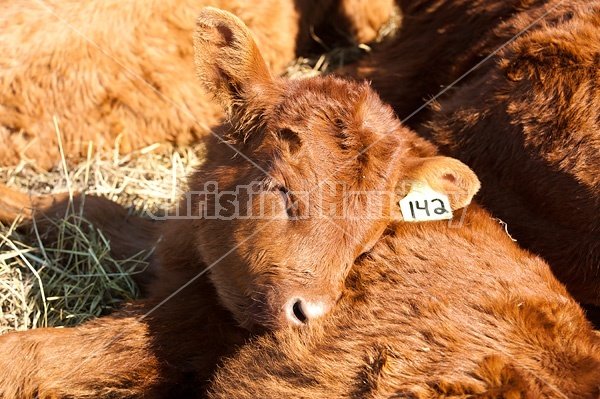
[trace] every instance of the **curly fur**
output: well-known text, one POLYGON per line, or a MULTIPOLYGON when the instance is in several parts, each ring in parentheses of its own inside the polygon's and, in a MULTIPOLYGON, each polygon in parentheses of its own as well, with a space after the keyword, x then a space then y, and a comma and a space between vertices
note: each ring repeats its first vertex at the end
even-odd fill
POLYGON ((600 305, 600 168, 600 130, 598 110, 600 106, 600 80, 597 63, 600 53, 597 38, 600 33, 600 2, 511 0, 507 1, 486 0, 436 1, 398 1, 404 15, 404 24, 398 36, 374 52, 370 57, 349 73, 368 78, 384 100, 390 102, 400 117, 405 118, 509 40, 515 39, 426 108, 409 119, 407 123, 438 145, 442 153, 456 157, 470 166, 483 182, 479 200, 495 215, 506 222, 510 233, 523 246, 543 256, 550 264, 555 274, 581 303, 600 305), (516 36, 537 20, 527 31, 516 36))

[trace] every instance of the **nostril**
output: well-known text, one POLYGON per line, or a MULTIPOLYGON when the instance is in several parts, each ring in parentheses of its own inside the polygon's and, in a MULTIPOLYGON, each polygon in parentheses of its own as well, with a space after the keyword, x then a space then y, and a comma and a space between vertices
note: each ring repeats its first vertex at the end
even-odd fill
POLYGON ((305 314, 302 308, 302 303, 300 300, 296 300, 292 307, 293 315, 302 323, 306 323, 308 318, 305 314))
POLYGON ((311 320, 316 319, 322 316, 330 309, 330 305, 320 300, 314 301, 309 301, 300 297, 295 297, 288 301, 285 307, 285 313, 288 321, 296 325, 301 325, 306 324, 311 320))

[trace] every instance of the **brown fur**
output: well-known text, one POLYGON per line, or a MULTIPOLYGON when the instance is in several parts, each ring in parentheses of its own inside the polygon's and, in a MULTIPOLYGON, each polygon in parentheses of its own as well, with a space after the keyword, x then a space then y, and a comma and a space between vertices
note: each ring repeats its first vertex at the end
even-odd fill
POLYGON ((581 309, 552 274, 547 264, 540 259, 518 248, 499 225, 486 212, 471 204, 461 227, 452 229, 447 222, 400 223, 390 228, 390 235, 379 241, 371 252, 357 262, 349 275, 343 296, 333 313, 311 323, 303 331, 281 330, 247 344, 220 368, 215 377, 210 398, 420 398, 565 398, 596 399, 600 394, 600 337, 593 332, 581 309))
MULTIPOLYGON (((0 336, 0 396, 7 399, 88 398, 162 398, 195 397, 202 393, 220 358, 233 352, 237 346, 244 342, 247 332, 239 328, 224 309, 217 303, 215 290, 203 275, 165 303, 160 302, 166 298, 154 293, 151 299, 140 301, 112 314, 77 327, 60 329, 45 328, 0 336)), ((179 260, 190 263, 195 260, 180 255, 179 260)))
POLYGON ((300 30, 303 34, 299 36, 297 44, 300 48, 308 48, 309 43, 313 32, 318 37, 320 42, 326 46, 330 43, 347 42, 349 37, 356 43, 367 43, 376 39, 380 29, 396 11, 394 0, 382 0, 372 1, 364 0, 318 1, 296 0, 295 4, 302 17, 300 21, 300 30))
MULTIPOLYGON (((284 328, 274 348, 251 341, 239 356, 242 363, 253 350, 266 357, 252 359, 253 377, 267 387, 265 367, 285 366, 289 349, 305 343, 323 351, 320 357, 293 351, 298 360, 313 360, 322 367, 320 374, 295 381, 290 373, 283 373, 276 389, 299 386, 311 393, 310 379, 325 375, 326 398, 337 393, 340 386, 349 384, 356 397, 370 397, 381 371, 387 371, 386 344, 394 351, 406 345, 402 337, 422 337, 433 355, 425 366, 441 360, 440 381, 422 382, 431 372, 417 368, 411 380, 393 372, 403 365, 390 362, 392 376, 382 392, 419 387, 448 394, 467 392, 518 392, 528 386, 546 390, 522 371, 523 364, 541 373, 566 390, 587 395, 594 392, 598 344, 579 308, 549 272, 546 263, 518 249, 482 210, 471 209, 462 228, 450 228, 447 222, 407 224, 376 195, 370 205, 385 210, 378 218, 355 220, 346 216, 336 227, 319 218, 289 220, 280 189, 284 182, 290 195, 333 175, 341 182, 367 189, 387 190, 395 201, 406 193, 405 181, 421 180, 450 195, 453 209, 466 206, 480 185, 470 170, 457 161, 433 156, 435 149, 400 125, 366 85, 326 77, 292 82, 271 78, 246 28, 232 15, 209 8, 200 15, 195 41, 197 52, 210 53, 212 62, 197 57, 197 68, 202 81, 232 113, 227 134, 233 144, 276 179, 262 194, 269 206, 265 219, 215 220, 171 219, 160 225, 159 272, 149 298, 112 315, 72 329, 46 329, 0 337, 0 396, 8 398, 199 397, 223 356, 235 356, 236 347, 245 343, 249 335, 237 325, 284 328), (337 299, 336 287, 345 292, 334 314, 320 323, 316 317, 298 331, 283 327, 276 302, 298 289, 304 294, 329 288, 337 299), (266 307, 236 305, 261 293, 277 293, 275 297, 261 298, 266 307), (202 274, 209 263, 240 243, 239 248, 210 270, 210 280, 202 274), (379 239, 390 218, 401 220, 371 251, 359 256, 379 239), (495 343, 523 363, 500 357, 489 348, 495 343), (388 330, 373 329, 387 320, 392 319, 388 330), (490 337, 472 332, 483 324, 490 337), (350 240, 338 228, 348 229, 358 241, 350 240), (253 371, 257 361, 273 360, 260 365, 262 373, 253 371), (319 344, 329 342, 340 347, 333 351, 319 344), (353 158, 369 144, 373 144, 363 157, 353 158), (552 364, 555 359, 560 367, 569 366, 562 373, 552 364), (269 358, 273 352, 283 355, 282 359, 269 358), (447 349, 450 355, 432 350, 447 349), (271 230, 260 233, 267 224, 271 230)), ((200 190, 206 182, 217 181, 222 189, 256 180, 258 172, 217 139, 210 144, 209 159, 190 180, 192 189, 200 190)), ((363 217, 367 210, 361 198, 341 206, 339 192, 330 192, 324 203, 363 217)), ((220 374, 218 381, 237 377, 229 392, 244 397, 236 388, 248 382, 233 361, 220 374)), ((315 202, 291 208, 301 216, 315 202)), ((239 196, 225 205, 225 217, 233 203, 244 203, 239 196)), ((185 198, 179 215, 191 216, 185 198)), ((413 356, 415 348, 410 341, 402 353, 413 356)), ((196 196, 191 208, 196 213, 202 204, 196 196)), ((120 234, 136 228, 133 218, 120 234)), ((224 386, 216 383, 215 394, 224 386)))
MULTIPOLYGON (((230 122, 221 127, 220 134, 228 138, 227 144, 214 137, 208 144, 210 150, 204 163, 190 179, 190 191, 181 202, 180 210, 165 223, 177 226, 176 237, 169 238, 159 261, 165 275, 182 269, 188 277, 219 262, 210 274, 222 302, 244 327, 276 327, 287 322, 290 310, 286 307, 294 297, 325 312, 337 300, 345 277, 353 261, 376 241, 385 228, 394 196, 393 189, 398 180, 424 180, 439 191, 449 193, 453 209, 465 207, 480 186, 471 171, 459 162, 443 157, 424 157, 436 154, 433 147, 399 125, 389 107, 384 106, 366 84, 351 84, 332 77, 291 81, 272 77, 247 29, 224 14, 219 18, 200 19, 195 39, 197 69, 201 81, 230 113, 230 122), (172 252, 182 250, 175 243, 180 231, 193 232, 192 245, 199 266, 189 267, 171 259, 172 252), (217 202, 208 191, 211 184, 217 185, 215 193, 230 193, 217 202), (259 185, 255 198, 240 187, 259 185)), ((88 215, 93 220, 102 219, 105 201, 90 197, 92 208, 88 215)), ((48 211, 58 217, 64 212, 60 203, 58 207, 48 211)), ((140 232, 143 243, 148 241, 147 226, 140 232)), ((101 222, 121 236, 110 220, 101 222)), ((121 240, 126 248, 139 237, 121 240)), ((33 207, 45 205, 41 199, 33 198, 33 207)))
MULTIPOLYGON (((398 180, 418 178, 430 169, 417 162, 423 156, 435 154, 433 147, 399 125, 388 107, 384 106, 365 84, 354 85, 332 77, 294 81, 271 78, 247 30, 238 32, 234 21, 211 19, 198 29, 195 38, 196 54, 213 54, 212 58, 196 57, 196 63, 201 81, 230 112, 233 130, 225 134, 241 153, 236 156, 226 144, 214 145, 201 169, 190 178, 191 192, 203 190, 207 182, 218 182, 219 190, 233 192, 239 187, 257 182, 263 187, 259 201, 253 201, 250 209, 243 209, 248 200, 244 192, 224 204, 220 214, 261 215, 253 218, 207 218, 181 221, 184 231, 194 231, 201 258, 209 265, 222 260, 221 264, 211 271, 211 277, 223 303, 245 327, 253 322, 242 318, 252 314, 263 325, 280 324, 281 310, 287 299, 297 296, 329 306, 337 299, 344 279, 352 262, 375 242, 385 227, 393 195, 378 195, 392 192, 398 180), (375 216, 366 222, 365 215, 375 216)), ((453 181, 446 189, 473 194, 479 187, 476 177, 459 180, 460 172, 456 172, 453 181)), ((214 201, 209 201, 204 210, 209 216, 216 213, 214 201)), ((191 209, 196 215, 202 206, 195 203, 191 209)), ((444 180, 442 174, 430 180, 444 180)), ((453 206, 458 209, 466 203, 458 203, 453 206)))
POLYGON ((550 264, 556 275, 579 301, 600 306, 600 142, 598 110, 600 106, 600 80, 597 63, 600 53, 597 38, 600 33, 600 2, 588 2, 464 0, 399 2, 406 20, 397 38, 376 52, 353 72, 370 79, 383 98, 391 103, 400 117, 407 117, 429 98, 436 94, 547 11, 556 6, 546 17, 457 84, 428 109, 422 111, 406 121, 413 126, 426 122, 419 130, 424 137, 432 139, 445 154, 459 158, 472 167, 482 181, 481 202, 508 225, 508 231, 525 247, 543 256, 550 264))
MULTIPOLYGON (((124 257, 158 239, 156 278, 149 288, 149 298, 106 318, 72 329, 39 331, 1 340, 19 341, 20 345, 0 344, 1 369, 0 394, 4 397, 124 397, 135 396, 156 397, 169 392, 199 391, 219 359, 243 341, 246 335, 237 325, 252 329, 275 329, 290 324, 286 304, 298 297, 310 305, 322 304, 321 314, 329 310, 338 299, 346 276, 355 259, 378 240, 391 216, 396 183, 401 180, 421 180, 450 195, 452 209, 466 206, 480 185, 471 171, 458 161, 434 156, 435 148, 399 125, 390 108, 384 105, 365 83, 351 83, 331 77, 289 81, 272 77, 248 31, 235 16, 207 8, 199 19, 195 39, 197 71, 202 82, 229 111, 231 120, 221 128, 230 141, 209 140, 207 160, 190 179, 191 190, 174 216, 155 225, 130 216, 125 223, 117 219, 124 211, 115 211, 116 204, 93 197, 85 197, 84 216, 101 223, 124 257), (248 202, 243 192, 222 204, 221 219, 195 218, 202 209, 209 215, 217 213, 216 204, 200 194, 210 182, 217 182, 220 193, 253 182, 261 182, 265 212, 259 215, 260 201, 238 211, 243 216, 251 213, 260 217, 227 219, 234 205, 248 202), (344 183, 346 192, 335 187, 317 190, 319 184, 344 183), (115 363, 119 365, 96 375, 90 370, 115 363), (125 362, 122 352, 131 347, 131 357, 125 362), (60 353, 60 366, 48 365, 60 353), (62 338, 43 342, 45 334, 62 338), (19 359, 19 368, 12 367, 10 359, 19 359), (132 386, 131 380, 143 376, 140 383, 132 386), (102 335, 97 341, 87 338, 94 334, 102 335), (305 192, 309 197, 293 198, 305 192)), ((51 216, 63 216, 68 210, 80 212, 81 196, 71 205, 62 197, 45 212, 51 216)), ((52 202, 42 198, 31 198, 34 207, 45 208, 52 202)), ((13 210, 28 199, 22 196, 13 200, 13 210)), ((321 315, 307 314, 309 320, 321 315)))
POLYGON ((0 63, 0 166, 13 165, 24 159, 33 159, 41 168, 49 168, 59 161, 58 129, 66 155, 74 159, 87 155, 90 140, 96 150, 130 152, 159 141, 185 144, 204 136, 221 118, 222 111, 194 81, 191 38, 195 18, 202 7, 212 5, 232 11, 248 23, 272 70, 278 74, 297 52, 304 50, 310 41, 309 27, 346 20, 345 27, 355 34, 358 40, 369 40, 389 15, 393 5, 390 0, 377 1, 380 11, 376 17, 354 17, 352 12, 373 6, 373 1, 355 0, 325 1, 299 0, 246 2, 233 0, 170 0, 150 1, 132 0, 84 1, 61 0, 45 2, 46 8, 34 0, 19 0, 0 4, 0 40, 2 52, 0 63))

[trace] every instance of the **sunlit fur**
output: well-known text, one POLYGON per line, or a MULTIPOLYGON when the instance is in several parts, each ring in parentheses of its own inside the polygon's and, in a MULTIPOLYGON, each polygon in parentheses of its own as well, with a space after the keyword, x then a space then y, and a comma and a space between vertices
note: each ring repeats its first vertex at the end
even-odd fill
POLYGON ((50 168, 60 161, 58 136, 59 132, 66 156, 75 160, 87 156, 89 142, 93 142, 93 150, 130 152, 160 141, 187 144, 203 137, 223 116, 222 109, 194 81, 192 34, 197 13, 205 6, 215 6, 234 12, 248 24, 268 64, 275 73, 280 73, 298 52, 305 52, 309 46, 311 31, 323 25, 357 40, 372 40, 377 30, 387 21, 393 8, 393 0, 264 0, 248 2, 241 0, 57 0, 51 1, 17 0, 0 3, 0 166, 17 165, 21 159, 32 159, 40 168, 50 168), (372 8, 378 10, 365 13, 357 11, 372 8))
POLYGON ((422 135, 438 144, 442 153, 459 158, 472 167, 482 181, 481 201, 494 215, 507 223, 508 232, 523 246, 543 256, 576 299, 584 303, 600 305, 600 119, 600 76, 598 71, 600 23, 600 2, 545 0, 420 0, 398 2, 404 16, 404 24, 396 38, 381 47, 349 73, 367 78, 386 101, 390 102, 400 118, 405 118, 496 50, 500 51, 457 83, 434 103, 406 121, 408 125, 416 127, 422 135), (515 40, 500 49, 510 38, 515 40), (540 16, 541 20, 529 27, 540 16))
POLYGON ((344 294, 335 309, 328 315, 311 323, 300 331, 285 329, 260 338, 244 346, 216 372, 210 398, 348 398, 565 398, 596 399, 600 393, 600 335, 592 329, 579 306, 555 278, 543 260, 519 248, 496 220, 476 205, 470 205, 460 227, 449 227, 448 222, 400 223, 391 226, 387 236, 379 241, 371 252, 356 262, 346 282, 344 294))
MULTIPOLYGON (((442 190, 464 191, 468 200, 451 199, 453 208, 458 211, 452 228, 445 222, 408 224, 390 208, 381 221, 336 220, 359 241, 351 240, 325 220, 299 220, 309 226, 287 219, 281 194, 266 192, 280 218, 271 230, 260 231, 269 220, 241 221, 173 220, 148 226, 132 216, 118 229, 119 220, 107 221, 115 241, 124 236, 134 237, 138 226, 147 232, 129 244, 133 253, 150 242, 152 236, 161 236, 156 259, 156 279, 149 286, 149 297, 111 315, 71 329, 43 329, 0 337, 0 396, 8 398, 202 397, 216 367, 231 358, 219 372, 213 394, 225 397, 276 397, 280 396, 335 397, 344 389, 355 389, 354 397, 381 397, 392 391, 409 397, 412 391, 426 397, 468 393, 492 396, 494 392, 517 394, 532 386, 543 394, 545 388, 523 371, 523 365, 545 377, 563 391, 584 398, 597 390, 598 341, 579 308, 552 276, 545 262, 519 249, 489 215, 473 205, 460 224, 464 209, 479 187, 478 178, 464 165, 436 155, 433 147, 399 124, 390 111, 365 84, 324 77, 292 83, 271 78, 245 26, 233 16, 213 9, 201 13, 195 47, 210 52, 212 62, 196 57, 200 79, 231 112, 231 124, 223 127, 230 143, 270 173, 270 178, 216 139, 207 144, 208 158, 189 182, 191 190, 200 189, 205 181, 216 180, 224 188, 258 178, 269 179, 268 188, 318 183, 323 176, 339 169, 339 177, 350 186, 387 188, 402 192, 404 180, 423 180, 442 190), (281 318, 277 304, 298 291, 306 297, 324 295, 334 299, 330 314, 293 328, 281 318), (239 323, 275 329, 257 341, 239 323), (200 273, 226 251, 240 244, 233 253, 210 269, 210 280, 200 273), (357 154, 368 143, 374 144, 368 155, 350 162, 349 153, 357 154), (423 359, 428 367, 421 367, 410 359, 423 359), (243 241, 256 232, 251 246, 243 241), (337 118, 323 117, 334 110, 337 118), (279 118, 268 117, 277 108, 279 118), (303 155, 311 147, 314 157, 303 155), (403 370, 404 361, 415 366, 403 370)), ((365 206, 358 200, 349 204, 361 212, 365 206)), ((64 207, 60 201, 49 213, 64 207)), ((340 201, 333 192, 329 201, 340 201)))

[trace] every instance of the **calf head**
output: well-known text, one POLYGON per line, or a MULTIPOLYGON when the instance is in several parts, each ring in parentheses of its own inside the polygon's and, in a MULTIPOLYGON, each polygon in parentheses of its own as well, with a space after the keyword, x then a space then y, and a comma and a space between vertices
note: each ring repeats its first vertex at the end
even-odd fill
POLYGON ((193 223, 196 243, 202 258, 210 266, 210 277, 224 306, 230 310, 241 325, 248 328, 276 328, 286 325, 300 325, 327 312, 340 297, 344 280, 353 262, 381 236, 394 213, 396 185, 404 179, 416 180, 424 170, 430 183, 439 180, 469 193, 467 201, 453 201, 453 207, 463 207, 478 188, 477 178, 474 183, 447 167, 442 174, 432 173, 436 165, 444 164, 447 158, 433 156, 436 149, 401 126, 390 107, 384 105, 366 83, 351 82, 331 77, 288 80, 272 77, 248 30, 238 18, 224 11, 206 7, 199 17, 194 38, 196 70, 201 82, 227 108, 229 119, 222 132, 228 140, 210 146, 206 160, 190 181, 192 197, 187 203, 192 212, 202 216, 193 223))

